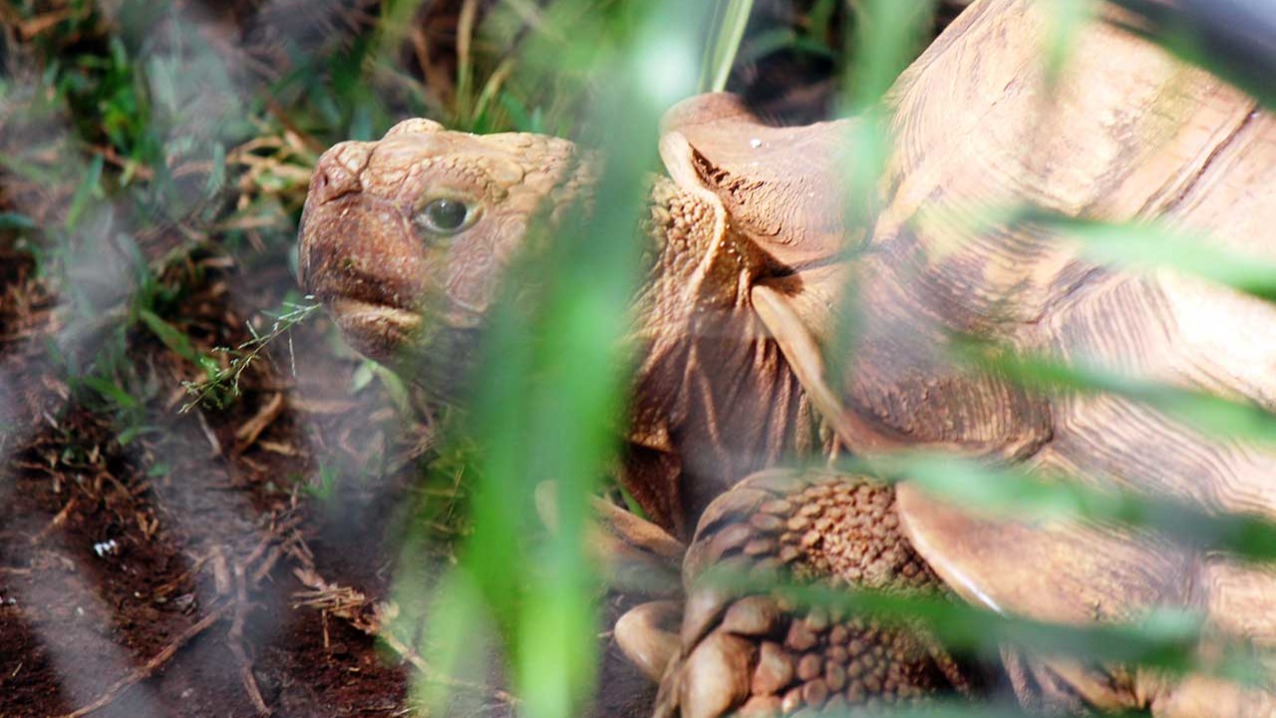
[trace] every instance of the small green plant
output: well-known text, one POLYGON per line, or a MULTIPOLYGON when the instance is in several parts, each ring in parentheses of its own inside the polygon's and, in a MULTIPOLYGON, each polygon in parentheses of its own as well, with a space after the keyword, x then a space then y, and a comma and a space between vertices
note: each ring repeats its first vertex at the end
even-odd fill
MULTIPOLYGON (((204 380, 183 382, 183 386, 192 398, 182 406, 181 411, 185 413, 202 404, 207 403, 217 408, 223 408, 240 395, 240 381, 244 373, 273 342, 283 337, 287 339, 290 362, 293 355, 290 330, 308 319, 322 307, 316 303, 301 304, 286 301, 278 312, 266 314, 273 320, 269 331, 261 333, 250 323, 246 325, 254 337, 234 349, 219 347, 212 350, 228 357, 226 366, 201 364, 208 374, 204 380)), ((291 368, 295 374, 295 363, 291 368)))
POLYGON ((325 464, 321 464, 316 478, 309 482, 301 484, 302 492, 311 498, 325 504, 329 504, 336 498, 338 486, 339 472, 333 467, 325 464))

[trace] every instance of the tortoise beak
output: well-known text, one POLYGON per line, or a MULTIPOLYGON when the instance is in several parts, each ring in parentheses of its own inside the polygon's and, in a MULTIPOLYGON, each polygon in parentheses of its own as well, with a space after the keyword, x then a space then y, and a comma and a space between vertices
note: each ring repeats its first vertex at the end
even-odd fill
POLYGON ((322 301, 358 350, 376 359, 387 359, 412 340, 423 321, 418 307, 426 293, 426 270, 409 224, 409 208, 389 198, 365 192, 359 175, 367 165, 370 152, 365 143, 349 142, 334 147, 322 155, 315 169, 302 218, 299 241, 299 281, 305 290, 322 301))

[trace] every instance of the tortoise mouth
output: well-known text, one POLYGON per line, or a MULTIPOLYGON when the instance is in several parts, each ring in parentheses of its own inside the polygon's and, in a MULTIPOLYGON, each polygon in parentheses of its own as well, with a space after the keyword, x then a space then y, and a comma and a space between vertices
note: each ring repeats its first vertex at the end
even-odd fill
POLYGON ((415 381, 434 397, 449 403, 458 403, 462 398, 478 341, 479 330, 435 322, 434 314, 347 295, 328 295, 321 297, 348 343, 363 355, 387 365, 395 371, 415 381))
POLYGON ((392 358, 412 344, 421 329, 423 318, 419 313, 392 305, 344 296, 321 297, 343 333, 360 352, 372 358, 382 360, 392 358))

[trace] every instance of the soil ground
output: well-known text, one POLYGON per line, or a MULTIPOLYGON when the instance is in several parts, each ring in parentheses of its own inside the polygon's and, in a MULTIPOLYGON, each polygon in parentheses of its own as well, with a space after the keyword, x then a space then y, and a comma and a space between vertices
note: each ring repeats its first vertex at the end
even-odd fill
MULTIPOLYGON (((297 381, 285 373, 266 372, 230 410, 179 413, 187 367, 157 340, 134 336, 128 355, 153 370, 154 395, 169 400, 147 410, 143 424, 161 428, 123 444, 119 419, 76 402, 48 356, 45 340, 57 327, 51 300, 17 301, 12 297, 40 298, 30 259, 10 252, 5 258, 6 302, 0 305, 1 349, 11 412, 2 487, 0 534, 0 716, 64 715, 107 698, 99 716, 197 716, 257 714, 254 691, 277 715, 314 716, 394 713, 404 704, 404 669, 378 655, 370 637, 314 602, 340 599, 336 583, 375 598, 385 597, 396 548, 386 543, 405 516, 416 467, 410 461, 365 483, 343 482, 321 499, 305 490, 321 459, 336 454, 349 465, 378 465, 382 454, 418 451, 420 425, 405 428, 382 395, 348 392, 357 361, 318 351, 296 351, 297 381), (255 419, 262 430, 249 444, 240 429, 255 419), (127 688, 120 682, 155 672, 154 677, 127 688)), ((212 270, 191 301, 212 323, 232 329, 245 326, 225 297, 273 304, 292 281, 280 263, 254 269, 212 270)), ((322 320, 297 329, 293 347, 324 347, 327 331, 322 320)))

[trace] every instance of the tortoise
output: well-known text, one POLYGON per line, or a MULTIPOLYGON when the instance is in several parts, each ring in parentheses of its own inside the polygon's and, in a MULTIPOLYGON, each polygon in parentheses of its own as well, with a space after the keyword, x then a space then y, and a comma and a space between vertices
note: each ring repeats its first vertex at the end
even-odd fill
MULTIPOLYGON (((1246 687, 1203 672, 1179 675, 1006 649, 997 676, 948 651, 921 628, 881 625, 841 611, 797 604, 778 593, 729 591, 697 579, 718 564, 864 588, 949 594, 994 611, 1078 626, 1135 619, 1160 606, 1194 609, 1205 617, 1204 657, 1218 636, 1267 646, 1276 638, 1276 571, 1157 533, 1076 520, 1018 521, 948 504, 911 482, 889 484, 836 468, 784 468, 838 454, 870 457, 921 448, 1171 499, 1212 514, 1276 515, 1276 453, 1256 444, 1210 437, 1130 396, 1031 389, 1003 372, 956 358, 952 348, 971 336, 1018 354, 1090 364, 1276 409, 1276 306, 1165 267, 1137 270, 1098 261, 1058 225, 981 218, 983 208, 1028 204, 1062 217, 1121 222, 1154 221, 1207 234, 1218 248, 1266 262, 1276 253, 1276 119, 1243 92, 1107 22, 1085 25, 1065 73, 1053 80, 1036 57, 1048 23, 1041 5, 1023 0, 977 0, 899 79, 889 97, 894 148, 878 186, 854 189, 859 211, 845 211, 856 118, 798 127, 768 127, 730 94, 694 96, 667 112, 659 149, 669 177, 653 181, 647 231, 655 258, 633 314, 641 351, 621 479, 658 528, 606 508, 617 536, 651 547, 651 563, 682 560, 683 602, 640 605, 616 626, 623 647, 661 686, 656 716, 773 715, 862 703, 891 703, 938 692, 976 694, 1002 675, 1024 705, 1052 711, 1145 709, 1160 717, 1276 714, 1270 674, 1246 687), (838 337, 849 311, 856 329, 849 348, 838 337)), ((342 142, 319 158, 299 236, 302 283, 324 302, 349 340, 367 355, 393 363, 444 399, 456 399, 497 286, 536 222, 554 224, 574 199, 589 193, 592 162, 569 141, 531 134, 468 135, 418 118, 398 124, 379 142, 342 142)))

